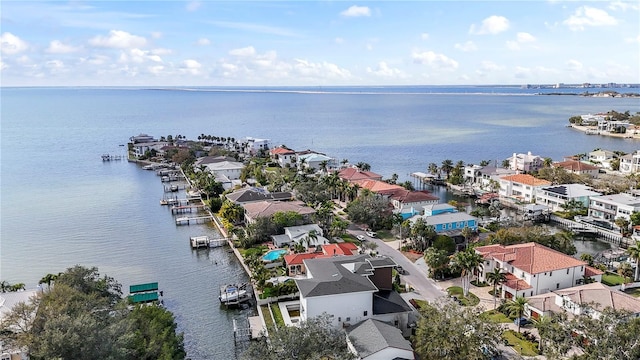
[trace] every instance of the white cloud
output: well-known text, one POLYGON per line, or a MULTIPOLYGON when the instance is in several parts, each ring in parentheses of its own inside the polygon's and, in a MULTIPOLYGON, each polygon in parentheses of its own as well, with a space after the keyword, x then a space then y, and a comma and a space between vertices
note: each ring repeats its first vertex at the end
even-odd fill
POLYGON ((269 34, 288 37, 301 37, 301 35, 289 29, 263 25, 259 24, 249 23, 234 22, 224 21, 209 21, 208 23, 218 27, 234 29, 263 34, 269 34))
POLYGON ((75 52, 79 49, 72 46, 64 44, 60 41, 58 40, 54 40, 50 42, 49 46, 46 50, 46 52, 54 54, 66 54, 75 52))
POLYGON ((568 61, 567 60, 566 65, 568 70, 571 71, 581 71, 583 68, 583 64, 576 60, 572 59, 568 61))
POLYGON ((424 40, 428 40, 429 38, 429 34, 427 33, 422 33, 421 35, 421 39, 424 40))
POLYGON ((532 35, 528 33, 524 32, 518 32, 517 35, 517 41, 520 43, 526 43, 535 42, 536 40, 536 38, 532 35))
POLYGON ((529 68, 518 66, 516 66, 516 71, 514 76, 517 78, 529 78, 531 75, 531 69, 529 68))
POLYGON ((476 51, 477 49, 477 47, 474 42, 470 41, 468 41, 462 44, 457 43, 455 44, 455 48, 461 51, 465 52, 469 52, 476 51))
POLYGON ((367 67, 366 71, 371 74, 382 77, 393 78, 404 78, 405 74, 400 70, 396 68, 389 67, 389 65, 383 61, 378 63, 377 67, 374 69, 370 67, 367 67))
POLYGON ((186 6, 186 10, 192 12, 197 10, 201 7, 202 3, 199 1, 190 1, 186 6))
POLYGON ((151 37, 154 39, 158 39, 162 38, 163 35, 162 32, 154 31, 155 32, 151 32, 151 37))
POLYGON ((481 64, 481 68, 486 71, 500 71, 504 70, 504 66, 501 66, 491 61, 483 61, 481 64))
POLYGON ((199 75, 201 70, 202 66, 198 61, 191 59, 186 59, 188 60, 184 60, 181 64, 181 72, 193 75, 199 75))
POLYGON ((609 4, 608 8, 614 11, 627 11, 628 9, 635 10, 639 10, 640 8, 640 4, 639 6, 637 2, 625 1, 614 1, 609 4))
POLYGON ((634 38, 635 37, 629 37, 625 38, 625 42, 630 43, 640 43, 640 35, 638 35, 634 38))
POLYGON ((472 24, 469 31, 470 34, 482 35, 485 34, 497 34, 501 32, 506 31, 509 27, 509 20, 502 16, 493 15, 484 19, 481 25, 478 29, 475 24, 472 24))
POLYGON ((253 56, 257 53, 256 52, 255 48, 252 46, 247 46, 249 47, 234 49, 230 50, 229 53, 231 55, 241 57, 248 57, 253 56))
POLYGON ((168 55, 173 53, 174 52, 170 49, 162 48, 157 48, 149 51, 150 54, 157 55, 168 55))
POLYGON ((2 71, 8 68, 9 67, 6 63, 1 60, 0 61, 0 71, 2 71))
POLYGON ((45 67, 46 67, 53 70, 59 70, 64 69, 65 65, 64 64, 61 60, 50 60, 45 63, 45 67))
POLYGON ((588 6, 582 6, 576 10, 574 14, 567 19, 563 21, 564 25, 568 26, 571 31, 579 31, 584 30, 586 26, 612 26, 617 24, 618 22, 615 18, 609 15, 606 11, 588 6))
POLYGON ((197 40, 196 44, 200 46, 207 46, 211 44, 211 41, 209 39, 205 38, 201 38, 197 40))
POLYGON ((340 79, 345 80, 351 78, 351 73, 347 70, 335 64, 326 62, 316 63, 301 59, 295 59, 295 63, 293 65, 293 70, 299 75, 307 78, 322 79, 340 79))
POLYGON ((18 37, 8 32, 4 32, 0 37, 1 46, 1 50, 2 54, 11 55, 17 54, 26 50, 29 48, 29 45, 24 41, 18 37))
POLYGON ((336 39, 334 40, 336 44, 342 44, 346 41, 342 38, 340 37, 336 37, 338 38, 334 38, 336 39))
POLYGON ((155 75, 159 75, 164 71, 165 67, 166 66, 160 65, 153 65, 146 68, 151 73, 155 75))
POLYGON ((103 65, 111 61, 111 60, 108 56, 102 55, 95 55, 90 58, 86 60, 89 64, 96 65, 103 65))
POLYGON ((339 14, 345 17, 352 17, 371 16, 371 11, 368 7, 364 6, 358 6, 354 5, 343 11, 339 14))
POLYGON ((147 41, 144 37, 133 35, 127 32, 118 30, 111 30, 108 36, 97 36, 89 40, 89 44, 96 47, 117 48, 125 49, 126 48, 142 47, 146 45, 147 41))
POLYGON ((420 52, 413 51, 412 57, 415 63, 428 65, 433 68, 444 70, 454 70, 458 68, 458 62, 442 54, 439 54, 432 51, 420 52))

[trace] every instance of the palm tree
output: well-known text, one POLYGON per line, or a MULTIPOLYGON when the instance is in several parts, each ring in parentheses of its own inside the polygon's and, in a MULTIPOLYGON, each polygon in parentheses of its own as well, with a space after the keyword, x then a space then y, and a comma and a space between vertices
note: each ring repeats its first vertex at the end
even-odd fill
MULTIPOLYGON (((506 309, 508 313, 512 316, 517 316, 517 319, 521 318, 524 313, 527 303, 528 305, 528 300, 524 297, 516 297, 516 299, 506 304, 506 309)), ((518 331, 520 334, 520 321, 518 320, 518 331)))
POLYGON ((506 280, 506 274, 502 272, 500 268, 494 268, 494 271, 492 272, 487 273, 486 276, 487 281, 493 285, 494 307, 494 311, 496 308, 497 286, 505 282, 506 280))
POLYGON ((430 163, 427 168, 430 174, 434 175, 438 174, 439 169, 436 163, 430 163))
POLYGON ((634 281, 638 281, 639 280, 640 270, 640 241, 636 241, 636 243, 634 246, 630 246, 626 251, 629 256, 629 258, 635 261, 636 265, 635 270, 634 281))
POLYGON ((448 159, 447 159, 443 161, 441 165, 440 170, 445 172, 446 176, 447 180, 448 179, 450 174, 454 167, 453 164, 452 160, 448 159))
POLYGON ((627 233, 630 222, 629 220, 623 217, 619 217, 615 219, 614 222, 620 229, 621 233, 623 236, 627 233))
POLYGON ((43 284, 43 283, 47 284, 47 288, 50 289, 51 283, 55 281, 56 280, 58 276, 56 274, 52 274, 50 273, 46 275, 39 281, 38 285, 39 284, 43 284))
POLYGON ((316 230, 310 230, 306 238, 307 247, 308 249, 309 245, 312 243, 312 239, 315 242, 318 238, 318 234, 316 230))
POLYGON ((466 298, 468 296, 471 278, 475 270, 482 267, 484 259, 481 254, 476 253, 472 248, 467 248, 467 250, 456 253, 453 260, 456 268, 461 271, 461 275, 463 288, 463 294, 466 298))
POLYGON ((1 283, 0 281, 0 292, 4 293, 8 291, 11 286, 11 284, 6 281, 2 281, 1 283))

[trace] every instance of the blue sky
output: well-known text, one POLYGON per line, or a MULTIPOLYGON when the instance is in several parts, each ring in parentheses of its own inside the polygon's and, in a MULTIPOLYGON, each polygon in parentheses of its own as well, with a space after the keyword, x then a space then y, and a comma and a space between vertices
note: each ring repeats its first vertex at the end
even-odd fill
POLYGON ((164 86, 411 85, 599 83, 640 83, 640 3, 636 1, 386 1, 361 2, 339 1, 138 1, 1 1, 1 86, 164 86))

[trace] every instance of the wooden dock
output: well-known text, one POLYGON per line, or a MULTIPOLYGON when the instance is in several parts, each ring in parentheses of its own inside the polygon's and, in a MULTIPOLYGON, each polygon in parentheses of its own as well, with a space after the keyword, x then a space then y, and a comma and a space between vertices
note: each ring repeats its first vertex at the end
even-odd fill
POLYGON ((180 214, 197 212, 197 211, 206 209, 206 205, 202 204, 200 205, 184 205, 172 206, 171 209, 172 214, 180 214))
POLYGON ((206 223, 212 221, 212 216, 208 215, 207 216, 193 217, 179 217, 175 219, 176 225, 182 225, 201 224, 206 223))
POLYGON ((221 247, 228 243, 228 239, 222 238, 212 239, 205 235, 199 236, 190 237, 190 241, 191 247, 195 249, 200 248, 204 248, 221 247))

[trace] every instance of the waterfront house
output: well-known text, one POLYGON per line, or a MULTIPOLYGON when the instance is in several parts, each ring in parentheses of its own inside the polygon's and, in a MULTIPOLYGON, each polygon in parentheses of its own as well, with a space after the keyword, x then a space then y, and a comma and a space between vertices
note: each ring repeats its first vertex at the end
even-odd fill
POLYGON ((347 345, 350 350, 357 358, 362 360, 415 359, 411 343, 403 337, 402 332, 397 328, 384 322, 372 319, 367 319, 357 324, 347 328, 347 345))
POLYGON ((577 259, 534 242, 511 245, 506 246, 497 244, 477 247, 475 251, 485 259, 480 269, 476 271, 479 281, 487 281, 486 275, 492 272, 497 268, 506 274, 507 281, 502 284, 501 297, 508 299, 519 297, 528 297, 553 291, 572 287, 582 283, 586 276, 600 282, 602 272, 588 266, 586 262, 577 259))
POLYGON ((495 191, 498 189, 492 189, 492 183, 499 183, 500 177, 517 174, 517 171, 512 169, 493 166, 486 166, 482 167, 477 165, 469 165, 465 167, 465 171, 464 178, 465 182, 475 185, 483 189, 491 191, 495 191))
POLYGON ((145 155, 149 152, 154 151, 158 154, 162 154, 164 153, 163 149, 170 144, 165 141, 146 141, 142 142, 132 143, 133 150, 136 157, 140 157, 145 155))
POLYGON ((582 184, 561 184, 563 185, 541 187, 536 193, 536 204, 547 206, 551 211, 564 211, 563 205, 571 201, 577 201, 584 205, 585 209, 589 207, 589 201, 590 197, 603 195, 600 193, 592 190, 592 188, 582 184))
POLYGON ((221 161, 217 162, 209 163, 205 165, 206 169, 205 170, 212 174, 215 178, 217 182, 220 182, 225 190, 228 190, 236 186, 240 186, 242 182, 239 180, 241 172, 244 167, 243 163, 235 161, 221 161))
POLYGON ((241 144, 243 152, 250 155, 256 155, 263 151, 268 151, 269 147, 270 139, 262 139, 250 137, 247 137, 243 139, 241 144))
POLYGON ((510 169, 525 173, 534 172, 542 168, 544 163, 544 159, 540 156, 534 155, 530 152, 526 154, 520 153, 521 154, 514 153, 511 157, 507 159, 509 162, 510 169))
POLYGON ((269 192, 264 189, 260 188, 252 187, 247 187, 224 195, 226 198, 236 204, 240 205, 246 203, 256 202, 261 201, 289 201, 293 199, 292 193, 288 192, 269 192))
POLYGON ((588 153, 588 160, 594 164, 598 165, 599 164, 602 168, 609 169, 611 168, 611 161, 618 157, 613 151, 605 150, 596 150, 588 153))
POLYGON ((194 161, 193 168, 197 170, 201 168, 201 166, 205 166, 209 164, 215 163, 226 162, 224 161, 231 162, 236 161, 236 159, 232 157, 224 156, 206 156, 198 158, 194 161))
POLYGON ((336 165, 335 159, 332 158, 323 154, 308 150, 303 152, 298 152, 296 155, 296 159, 297 165, 299 170, 306 169, 321 170, 327 170, 335 167, 336 165), (323 169, 323 165, 325 168, 323 169))
POLYGON ((500 180, 500 188, 499 192, 500 198, 517 203, 532 203, 535 199, 537 190, 543 187, 552 185, 549 181, 536 178, 534 176, 527 174, 517 174, 501 177, 500 180))
POLYGON ((307 223, 311 221, 311 216, 317 212, 313 208, 306 206, 305 202, 297 201, 289 201, 285 202, 277 201, 259 201, 242 204, 245 214, 245 224, 254 223, 256 219, 260 217, 271 217, 278 212, 295 212, 303 216, 303 222, 307 223))
POLYGON ((328 239, 324 238, 322 229, 316 224, 306 224, 308 225, 303 225, 288 227, 284 227, 284 234, 276 235, 272 235, 273 245, 279 248, 287 246, 292 246, 296 244, 302 244, 306 249, 315 248, 329 243, 328 239), (312 236, 312 231, 315 234, 312 236))
POLYGON ((454 213, 459 211, 454 207, 454 206, 447 203, 440 203, 438 204, 432 204, 424 206, 423 209, 424 216, 430 216, 442 214, 447 213, 454 213))
POLYGON ((538 295, 528 298, 526 313, 531 318, 538 319, 543 316, 547 316, 551 313, 557 313, 566 312, 574 316, 586 314, 596 319, 600 318, 604 309, 609 308, 618 311, 628 311, 631 317, 635 317, 640 316, 640 299, 634 297, 618 290, 614 289, 599 282, 586 284, 561 290, 555 290, 545 294, 538 295))
POLYGON ((352 182, 360 187, 360 189, 366 189, 389 200, 394 209, 393 212, 401 214, 405 220, 414 215, 422 213, 422 208, 426 205, 437 204, 440 199, 429 192, 425 190, 421 191, 410 191, 399 185, 393 184, 378 180, 368 179, 362 180, 353 180, 352 182))
POLYGON ((141 133, 140 135, 130 137, 130 142, 134 144, 139 143, 144 143, 155 142, 157 141, 153 136, 141 133))
POLYGON ((282 145, 272 149, 269 151, 271 159, 276 162, 282 167, 291 166, 296 160, 296 155, 295 151, 286 147, 282 145))
POLYGON ((640 198, 626 193, 596 196, 590 198, 589 209, 589 215, 591 218, 609 223, 612 228, 615 224, 615 219, 621 217, 630 220, 630 215, 634 212, 640 211, 640 198))
POLYGON ((357 255, 359 249, 352 243, 347 243, 345 242, 341 243, 321 245, 322 250, 313 252, 288 254, 283 257, 290 276, 302 275, 306 274, 306 269, 304 265, 304 260, 324 257, 357 255))
POLYGON ((348 168, 341 169, 338 174, 341 179, 351 182, 355 182, 359 180, 382 180, 382 175, 380 175, 371 171, 363 171, 355 167, 346 167, 348 168))
POLYGON ((408 324, 408 316, 412 309, 393 288, 392 269, 398 265, 390 258, 384 257, 371 257, 367 255, 356 255, 309 259, 303 261, 306 268, 306 278, 295 279, 300 295, 299 305, 300 309, 300 317, 302 321, 321 315, 325 313, 329 315, 333 325, 337 327, 347 327, 369 319, 375 319, 391 324, 402 331, 404 336, 410 335, 411 330, 408 324))
POLYGON ((408 219, 413 224, 419 218, 423 218, 426 224, 434 227, 437 233, 448 233, 452 234, 461 232, 466 227, 470 228, 471 230, 476 231, 478 227, 478 218, 463 212, 444 212, 436 215, 417 215, 408 219))
POLYGON ((579 175, 586 175, 592 178, 597 177, 600 169, 599 167, 592 165, 576 160, 565 160, 565 161, 553 163, 552 166, 558 168, 562 168, 568 172, 579 175))
POLYGON ((626 174, 634 174, 640 172, 640 150, 633 153, 625 155, 620 158, 620 167, 619 169, 621 173, 626 174))

